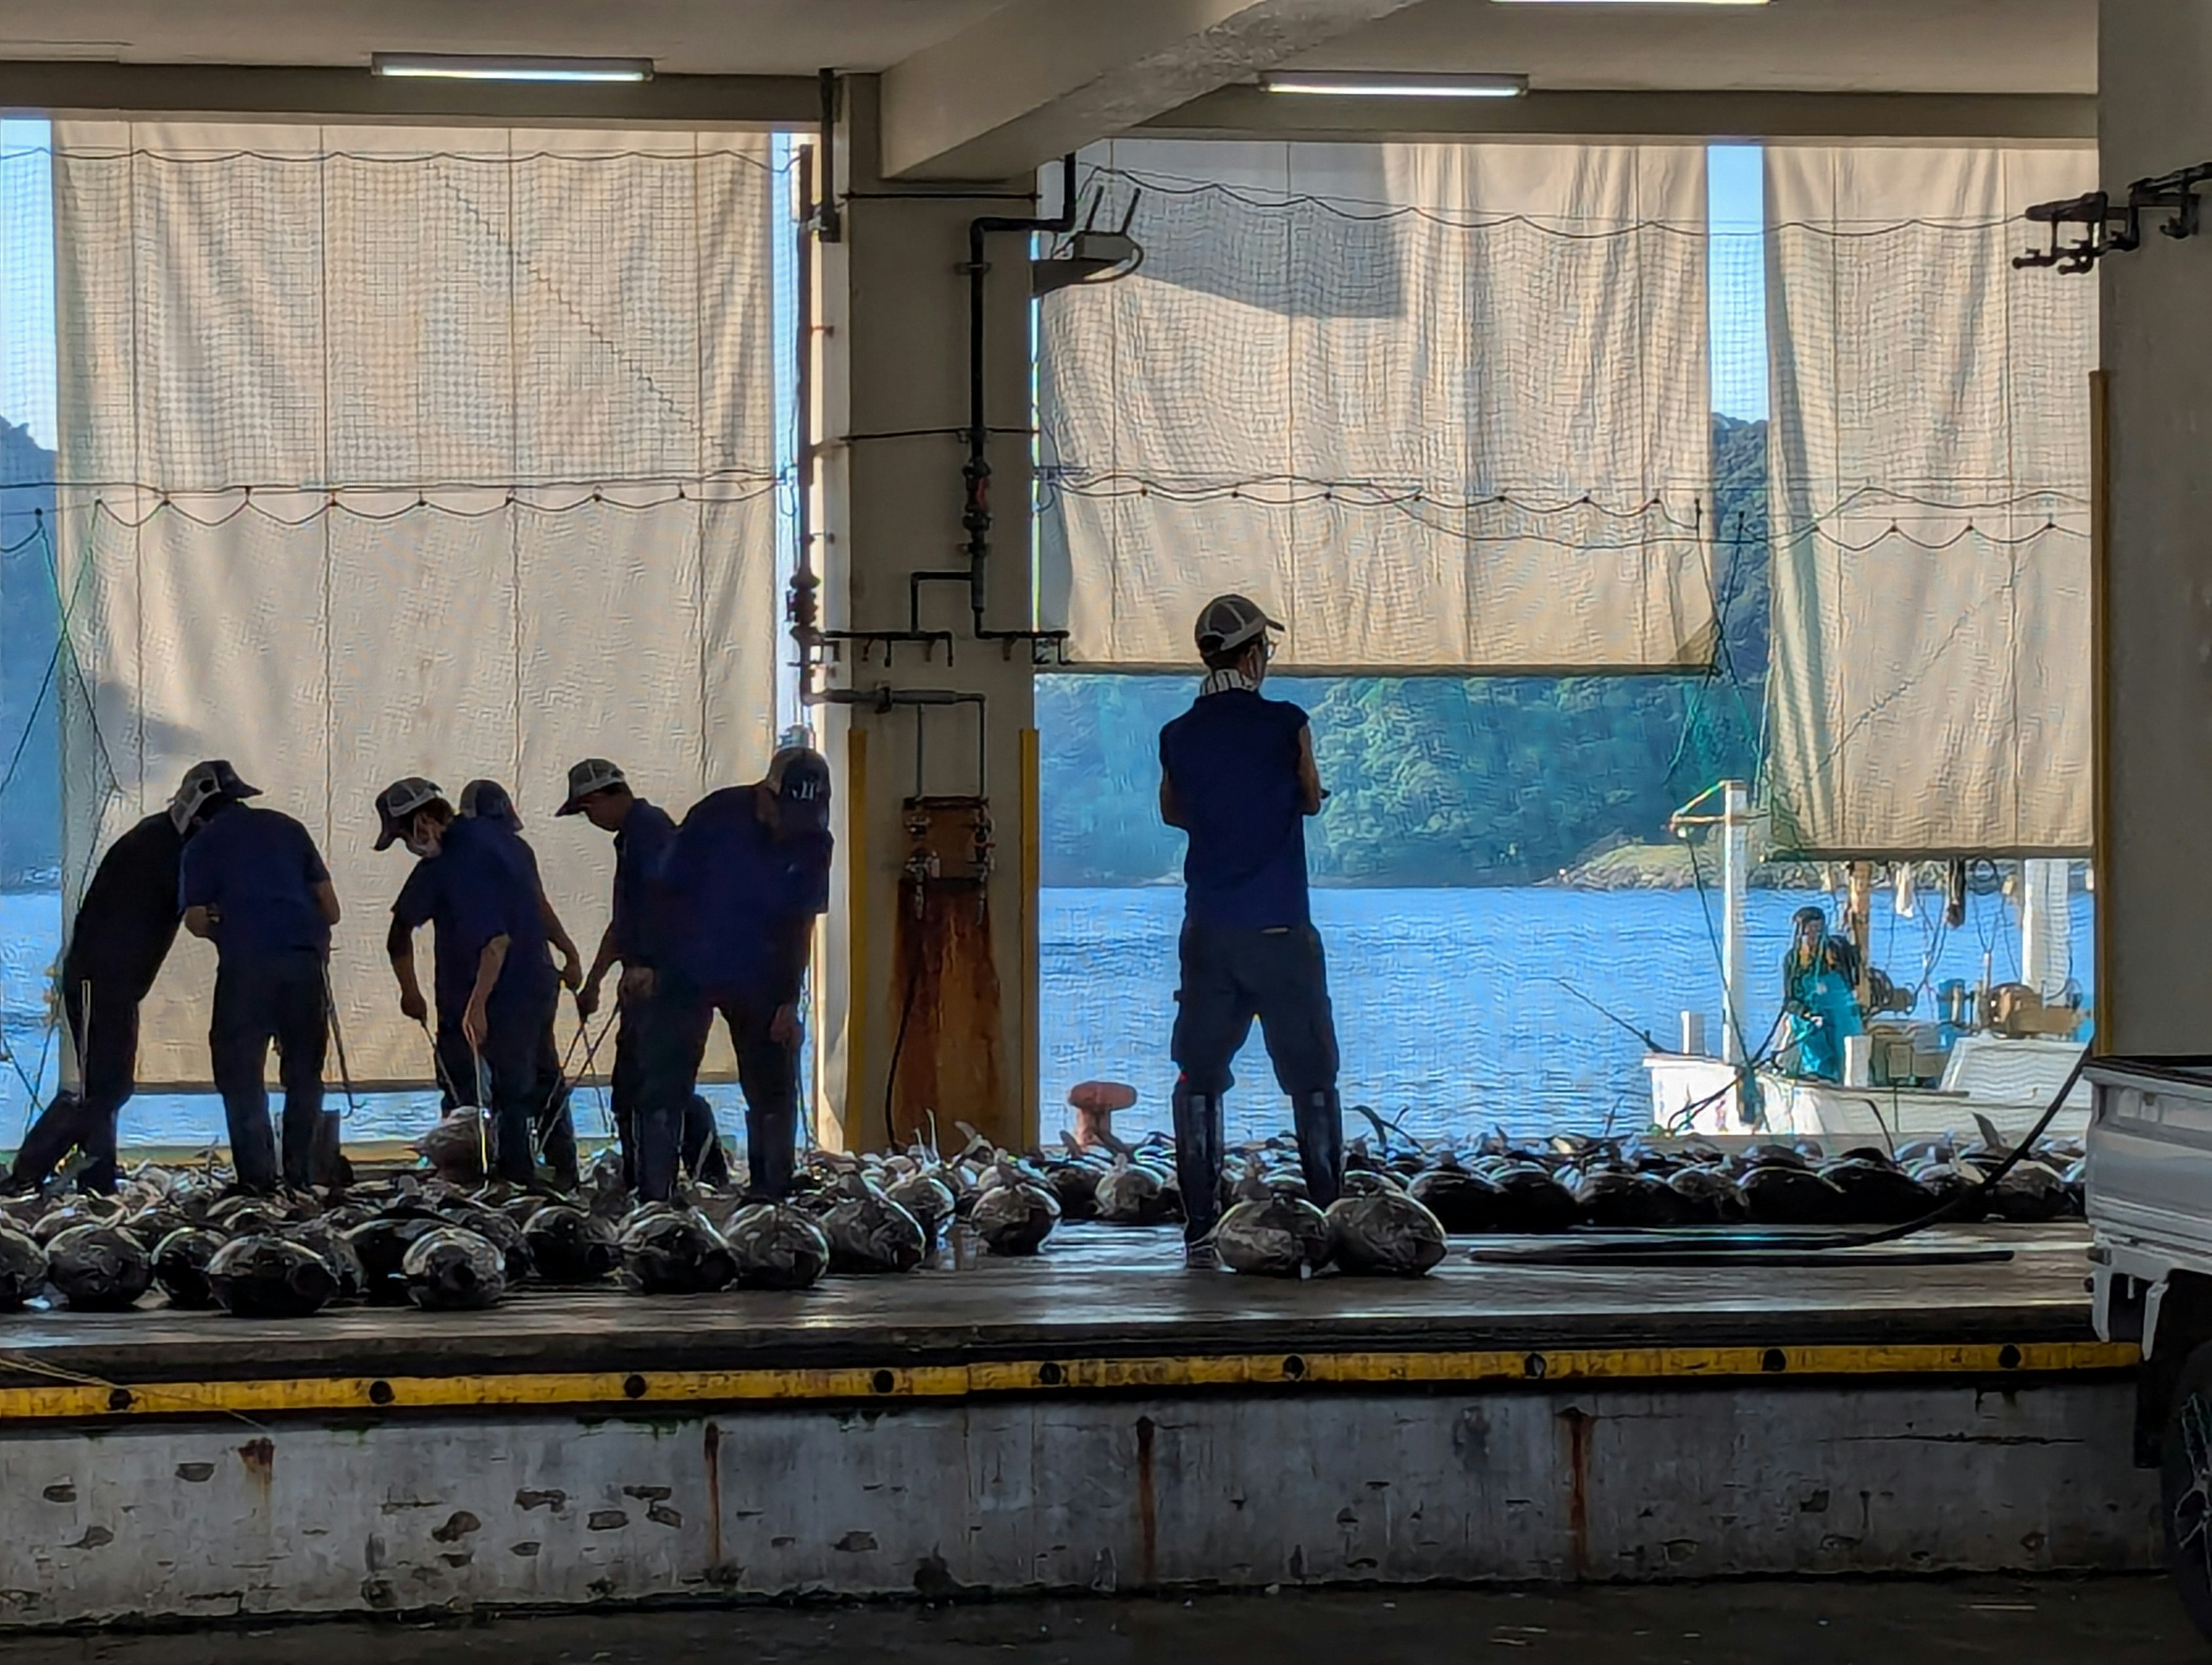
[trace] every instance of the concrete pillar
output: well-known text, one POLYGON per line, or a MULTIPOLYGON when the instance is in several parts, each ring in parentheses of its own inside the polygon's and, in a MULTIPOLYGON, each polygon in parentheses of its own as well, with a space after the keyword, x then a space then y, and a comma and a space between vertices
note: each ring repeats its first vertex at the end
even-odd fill
MULTIPOLYGON (((2212 915, 2212 335, 2203 328, 2205 297, 2212 295, 2212 234, 2178 241, 2156 234, 2157 214, 2147 219, 2142 248, 2100 263, 2104 404, 2098 667, 2100 749, 2097 1022, 2100 1050, 2122 1054, 2166 1055, 2212 1052, 2212 956, 2204 950, 2212 915)), ((2100 26, 2100 135, 2102 183, 2120 201, 2130 181, 2212 159, 2212 0, 2106 0, 2100 26)))
MULTIPOLYGON (((886 1142, 887 1083, 896 1049, 902 1105, 933 1110, 943 1148, 958 1150, 963 1121, 1000 1142, 1026 1145, 1036 1139, 1033 675, 1028 645, 977 641, 964 582, 922 586, 921 625, 952 633, 949 645, 837 643, 826 684, 848 690, 948 690, 983 696, 982 705, 817 707, 812 720, 837 773, 841 842, 837 894, 823 956, 818 1127, 832 1148, 881 1149, 886 1142), (973 964, 942 964, 935 944, 921 945, 922 992, 909 1004, 902 996, 915 942, 902 928, 902 877, 911 850, 906 805, 916 795, 966 795, 986 787, 995 845, 981 929, 969 909, 951 954, 964 963, 987 950, 998 1000, 978 1006, 973 964), (917 723, 925 744, 917 781, 917 723)), ((975 216, 1033 214, 1034 178, 970 185, 887 183, 878 173, 878 82, 859 76, 846 81, 836 160, 842 220, 841 241, 817 244, 823 624, 832 630, 903 630, 909 625, 909 574, 966 568, 963 468, 969 404, 968 226, 975 216)), ((989 239, 986 350, 988 421, 997 429, 989 450, 994 513, 988 599, 992 629, 1025 627, 1031 617, 1030 398, 1030 301, 1025 238, 1001 234, 989 239)))

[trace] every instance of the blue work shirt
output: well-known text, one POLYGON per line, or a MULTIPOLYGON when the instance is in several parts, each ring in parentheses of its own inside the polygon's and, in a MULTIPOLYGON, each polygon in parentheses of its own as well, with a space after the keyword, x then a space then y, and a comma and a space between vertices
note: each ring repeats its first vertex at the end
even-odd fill
POLYGON ((418 860, 392 908, 401 925, 411 931, 428 922, 434 927, 434 997, 441 1022, 457 1022, 473 991, 483 950, 495 936, 507 935, 510 945, 493 998, 543 992, 532 971, 538 967, 550 976, 533 858, 514 834, 463 817, 447 823, 438 854, 418 860))
POLYGON ((212 934, 221 958, 228 962, 304 950, 327 955, 331 934, 315 890, 330 875, 311 836, 301 823, 278 811, 240 804, 215 814, 185 844, 179 866, 179 911, 207 906, 219 916, 212 934))
POLYGON ((1165 726, 1160 736, 1161 765, 1186 828, 1188 848, 1184 866, 1187 921, 1194 925, 1266 931, 1310 923, 1304 834, 1305 814, 1299 764, 1308 714, 1294 703, 1269 699, 1252 690, 1229 690, 1199 696, 1189 711, 1165 726))
POLYGON ((611 927, 618 959, 626 967, 651 967, 656 963, 650 888, 659 875, 678 828, 665 811, 641 798, 633 802, 621 829, 613 836, 617 859, 611 927))
POLYGON ((796 999, 785 948, 799 922, 826 909, 833 837, 824 830, 780 841, 757 815, 755 787, 739 787, 713 793, 692 808, 674 836, 655 892, 655 908, 665 961, 701 989, 713 995, 780 1004, 796 999))

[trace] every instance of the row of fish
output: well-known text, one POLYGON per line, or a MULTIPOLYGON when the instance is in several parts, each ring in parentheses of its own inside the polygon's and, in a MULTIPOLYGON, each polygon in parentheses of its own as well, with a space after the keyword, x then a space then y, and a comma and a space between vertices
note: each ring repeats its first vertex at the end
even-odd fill
MULTIPOLYGON (((692 1187, 672 1204, 635 1204, 611 1157, 602 1158, 574 1197, 513 1194, 414 1173, 369 1182, 327 1199, 226 1195, 213 1173, 140 1169, 116 1199, 33 1197, 0 1203, 0 1310, 46 1296, 79 1310, 125 1310, 157 1285, 172 1305, 270 1317, 301 1316, 349 1300, 449 1311, 488 1308, 519 1283, 585 1287, 614 1279, 647 1295, 809 1287, 826 1275, 907 1273, 930 1262, 955 1231, 994 1257, 1036 1255, 1064 1219, 1144 1227, 1184 1218, 1170 1142, 1156 1134, 1132 1150, 1013 1158, 976 1139, 951 1159, 920 1147, 895 1155, 811 1158, 781 1204, 692 1187)), ((2044 1222, 2081 1212, 2079 1148, 2050 1141, 2018 1161, 1997 1141, 1929 1141, 1892 1153, 1864 1146, 1830 1158, 1811 1140, 1741 1150, 1565 1138, 1521 1145, 1497 1135, 1455 1148, 1389 1143, 1379 1154, 1360 1139, 1349 1145, 1343 1194, 1325 1211, 1312 1204, 1287 1136, 1244 1145, 1224 1177, 1213 1245, 1235 1272, 1296 1278, 1333 1264, 1342 1273, 1418 1276, 1443 1258, 1446 1236, 1724 1224, 1875 1225, 1908 1223, 1945 1207, 1953 1218, 2044 1222)))

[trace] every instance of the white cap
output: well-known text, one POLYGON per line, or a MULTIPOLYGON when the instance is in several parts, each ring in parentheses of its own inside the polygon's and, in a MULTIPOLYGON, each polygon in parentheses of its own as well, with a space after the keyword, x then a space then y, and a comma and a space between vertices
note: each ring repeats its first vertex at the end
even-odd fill
POLYGON ((1210 655, 1234 652, 1262 635, 1266 631, 1285 628, 1267 616, 1256 604, 1239 594, 1230 593, 1215 598, 1200 611, 1194 635, 1200 654, 1210 655))

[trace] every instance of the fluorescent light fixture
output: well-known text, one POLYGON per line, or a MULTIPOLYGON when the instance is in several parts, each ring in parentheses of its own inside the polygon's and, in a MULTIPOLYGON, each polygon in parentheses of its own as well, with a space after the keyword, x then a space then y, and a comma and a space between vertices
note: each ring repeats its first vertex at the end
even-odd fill
POLYGON ((1518 75, 1466 75, 1354 71, 1267 72, 1260 78, 1262 88, 1270 93, 1360 97, 1473 98, 1514 98, 1527 94, 1528 77, 1518 75))
POLYGON ((651 79, 654 70, 651 59, 506 57, 446 54, 379 53, 373 55, 372 73, 386 77, 575 83, 640 82, 651 79))

